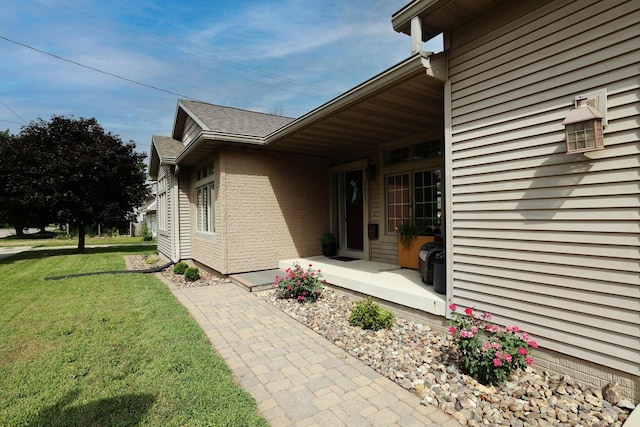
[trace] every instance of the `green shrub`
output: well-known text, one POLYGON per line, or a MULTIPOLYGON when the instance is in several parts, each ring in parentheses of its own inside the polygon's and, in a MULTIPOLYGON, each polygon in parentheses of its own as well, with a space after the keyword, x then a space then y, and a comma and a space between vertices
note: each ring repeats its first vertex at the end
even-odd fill
POLYGON ((192 282, 197 280, 200 279, 200 274, 198 268, 194 267, 188 267, 184 272, 184 277, 186 281, 192 282))
POLYGON ((145 221, 145 222, 142 223, 141 227, 141 231, 140 231, 142 238, 143 241, 151 241, 153 240, 153 236, 152 232, 145 221))
POLYGON ((274 284, 276 288, 276 294, 279 299, 295 299, 299 302, 313 302, 322 296, 323 284, 327 282, 322 277, 319 270, 315 271, 310 263, 308 269, 304 270, 297 262, 294 267, 286 270, 287 275, 283 277, 276 276, 274 284))
POLYGON ((174 265, 173 271, 176 275, 177 274, 181 275, 185 273, 185 272, 189 267, 187 263, 183 261, 181 261, 174 265))
POLYGON ((350 326, 358 326, 364 329, 370 329, 374 330, 387 329, 391 327, 395 320, 394 314, 388 310, 382 308, 377 304, 373 300, 370 296, 363 300, 355 303, 354 307, 352 308, 349 320, 350 326))

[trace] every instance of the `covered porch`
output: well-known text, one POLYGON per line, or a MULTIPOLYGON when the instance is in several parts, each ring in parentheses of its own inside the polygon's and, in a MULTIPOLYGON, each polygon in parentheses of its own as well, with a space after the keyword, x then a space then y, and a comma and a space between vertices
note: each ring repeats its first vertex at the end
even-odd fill
POLYGON ((422 282, 419 272, 415 270, 400 268, 396 265, 385 263, 361 260, 351 260, 347 261, 319 256, 283 260, 279 262, 279 269, 256 272, 238 274, 230 276, 233 281, 252 290, 268 288, 273 284, 276 275, 282 276, 287 268, 293 267, 296 263, 306 269, 310 264, 315 271, 319 270, 323 276, 332 287, 364 295, 369 295, 379 300, 400 306, 437 316, 445 317, 446 301, 446 296, 435 292, 433 287, 422 282))

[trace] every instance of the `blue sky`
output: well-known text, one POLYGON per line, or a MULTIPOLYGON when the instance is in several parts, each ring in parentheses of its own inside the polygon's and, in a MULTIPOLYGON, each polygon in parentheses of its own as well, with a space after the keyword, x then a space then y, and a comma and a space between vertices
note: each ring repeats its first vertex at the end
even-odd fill
MULTIPOLYGON (((0 30, 0 128, 17 134, 22 126, 39 118, 47 120, 53 115, 95 117, 106 130, 120 136, 123 141, 135 140, 139 151, 148 152, 152 135, 167 135, 171 132, 177 99, 190 98, 221 105, 297 117, 306 113, 408 57, 410 53, 409 36, 394 32, 390 16, 403 7, 409 0, 270 0, 190 0, 178 1, 126 0, 3 0, 0 30)), ((424 45, 425 50, 440 50, 439 41, 435 40, 424 45)))

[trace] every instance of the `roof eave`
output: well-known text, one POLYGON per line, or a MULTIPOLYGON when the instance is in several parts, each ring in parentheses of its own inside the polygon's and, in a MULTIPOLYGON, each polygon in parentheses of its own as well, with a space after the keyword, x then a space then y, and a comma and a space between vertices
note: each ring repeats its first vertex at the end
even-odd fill
MULTIPOLYGON (((411 33, 411 21, 413 17, 430 13, 429 10, 435 10, 442 4, 447 2, 449 0, 416 0, 398 11, 392 15, 392 24, 395 31, 410 35, 411 33)), ((438 30, 435 28, 429 31, 425 28, 423 28, 423 33, 433 33, 434 36, 440 33, 444 28, 438 30)))
POLYGON ((197 115, 193 113, 189 107, 184 104, 184 100, 179 99, 177 104, 173 130, 172 133, 172 137, 175 139, 181 139, 187 117, 189 117, 197 123, 200 128, 204 130, 208 130, 209 128, 197 115))
POLYGON ((240 143, 250 145, 264 145, 265 139, 261 137, 250 135, 237 134, 213 131, 209 130, 202 130, 195 139, 190 142, 180 154, 176 157, 176 164, 180 164, 190 157, 191 154, 205 141, 211 142, 215 145, 222 145, 228 143, 240 143))
POLYGON ((404 61, 370 79, 308 113, 279 129, 266 136, 265 141, 267 145, 281 138, 289 135, 338 112, 383 89, 388 85, 396 82, 403 77, 412 75, 419 71, 424 71, 434 77, 438 77, 430 73, 430 54, 425 52, 418 52, 404 61))
POLYGON ((157 180, 158 173, 160 166, 167 165, 176 165, 176 157, 170 156, 161 156, 156 146, 155 140, 155 136, 152 137, 151 146, 149 160, 149 178, 154 181, 157 180))

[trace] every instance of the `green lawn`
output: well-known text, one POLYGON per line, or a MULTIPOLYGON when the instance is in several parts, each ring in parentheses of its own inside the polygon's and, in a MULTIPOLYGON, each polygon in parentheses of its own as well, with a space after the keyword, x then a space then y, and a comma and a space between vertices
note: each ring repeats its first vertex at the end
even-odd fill
POLYGON ((91 276, 45 281, 46 277, 93 271, 124 269, 123 253, 150 253, 156 248, 145 246, 87 248, 87 253, 80 255, 66 249, 26 252, 0 261, 0 426, 127 426, 131 425, 170 426, 267 426, 266 421, 257 415, 255 400, 234 384, 229 370, 212 349, 205 335, 162 282, 150 275, 130 274, 91 276))
MULTIPOLYGON (((48 232, 43 234, 36 233, 34 234, 27 234, 23 236, 16 236, 14 235, 0 239, 0 247, 11 247, 28 246, 36 248, 69 246, 78 247, 78 237, 66 237, 66 235, 59 233, 52 233, 48 232), (57 238, 52 238, 52 236, 60 236, 57 238)), ((145 244, 154 245, 156 242, 143 242, 141 237, 120 236, 106 237, 90 237, 86 236, 85 243, 86 246, 99 245, 112 245, 145 244)))

